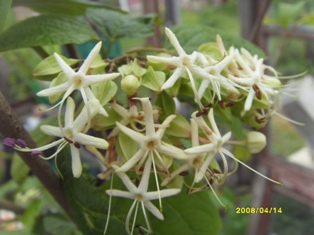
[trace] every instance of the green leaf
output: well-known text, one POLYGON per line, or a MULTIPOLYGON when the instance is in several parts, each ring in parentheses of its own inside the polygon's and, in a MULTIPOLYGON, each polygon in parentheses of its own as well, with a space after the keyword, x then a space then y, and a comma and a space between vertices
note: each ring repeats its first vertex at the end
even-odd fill
POLYGON ((94 39, 98 38, 97 34, 88 26, 80 21, 73 17, 54 14, 56 15, 41 15, 27 19, 18 23, 5 31, 0 35, 0 51, 4 51, 14 49, 39 46, 62 44, 67 44, 71 43, 78 44, 94 39))
POLYGON ((168 135, 184 138, 189 138, 191 135, 191 131, 189 122, 181 115, 179 114, 175 114, 177 115, 173 121, 171 122, 169 127, 167 128, 165 133, 168 135))
POLYGON ((279 19, 280 25, 286 28, 292 23, 297 20, 298 17, 300 16, 304 9, 305 1, 299 1, 295 3, 285 3, 283 2, 279 4, 278 15, 279 13, 279 19))
POLYGON ((120 158, 122 158, 122 161, 125 162, 127 161, 134 156, 138 149, 136 141, 135 141, 121 131, 119 133, 118 140, 116 144, 116 150, 120 158))
POLYGON ((106 106, 105 108, 107 113, 108 113, 108 117, 106 117, 102 115, 99 114, 94 117, 91 124, 92 128, 97 131, 101 130, 105 130, 110 129, 115 127, 115 125, 116 121, 120 121, 122 119, 120 115, 110 106, 106 106))
POLYGON ((36 200, 32 202, 32 203, 28 208, 23 214, 22 218, 21 219, 25 227, 29 228, 27 229, 32 229, 37 219, 41 214, 43 207, 43 202, 40 200, 36 200))
MULTIPOLYGON (((61 72, 62 70, 61 68, 55 59, 56 58, 52 55, 51 55, 40 62, 34 69, 32 73, 32 77, 33 76, 37 79, 41 80, 50 81, 57 76, 57 74, 61 72)), ((81 60, 75 59, 70 59, 60 55, 61 58, 70 66, 72 66, 79 62, 81 60)))
POLYGON ((43 218, 43 224, 45 231, 49 232, 49 234, 56 235, 64 235, 75 234, 75 233, 77 229, 74 223, 67 221, 67 218, 63 217, 65 216, 61 214, 51 214, 53 215, 48 215, 43 218))
POLYGON ((0 21, 0 33, 1 33, 5 26, 7 16, 11 6, 12 0, 0 0, 0 18, 1 16, 0 21))
POLYGON ((172 97, 168 95, 169 94, 164 91, 158 95, 156 101, 155 100, 155 105, 159 106, 162 110, 162 112, 160 116, 160 119, 163 120, 167 118, 170 115, 175 113, 176 107, 175 103, 172 97))
POLYGON ((120 12, 112 11, 105 9, 90 8, 86 11, 86 15, 89 21, 90 21, 103 33, 109 38, 112 44, 116 40, 127 37, 127 38, 136 37, 145 37, 149 36, 153 34, 153 22, 156 15, 148 15, 140 17, 133 17, 129 15, 120 12))
MULTIPOLYGON (((171 28, 174 33, 178 39, 181 45, 187 53, 191 53, 199 48, 202 44, 210 42, 216 42, 216 35, 219 34, 223 40, 226 50, 228 50, 230 46, 234 45, 236 49, 242 47, 246 49, 252 54, 256 54, 260 57, 265 57, 264 52, 259 48, 253 44, 239 37, 233 36, 224 31, 214 28, 208 26, 200 25, 179 25, 171 28)), ((168 39, 166 39, 166 48, 173 50, 173 46, 170 43, 168 39)))
POLYGON ((161 88, 165 80, 165 73, 160 71, 154 71, 154 69, 150 66, 149 65, 147 72, 142 78, 142 85, 154 91, 160 92, 161 90, 161 88))
POLYGON ((245 162, 251 159, 252 158, 252 154, 243 146, 235 146, 234 150, 233 152, 235 157, 239 160, 243 162, 245 162))
POLYGON ((112 81, 104 81, 96 84, 93 84, 91 87, 92 91, 95 96, 100 102, 102 106, 103 106, 108 103, 115 94, 117 91, 117 85, 112 81))
MULTIPOLYGON (((122 12, 121 11, 120 9, 99 3, 81 0, 14 0, 13 2, 13 6, 24 6, 32 9, 35 11, 42 13, 52 13, 68 15, 76 16, 80 15, 84 15, 87 8, 93 7, 98 8, 105 8, 122 12)), ((8 0, 3 0, 6 1, 8 0)))
MULTIPOLYGON (((68 79, 66 75, 65 76, 64 72, 60 72, 62 73, 59 73, 57 77, 53 79, 49 85, 49 88, 51 88, 59 85, 64 83, 68 81, 68 79)), ((49 96, 49 102, 52 104, 56 103, 60 98, 61 100, 61 98, 65 92, 62 92, 49 96)))
POLYGON ((11 167, 11 175, 13 179, 17 182, 22 182, 28 175, 30 170, 28 166, 26 164, 18 154, 14 154, 11 167))

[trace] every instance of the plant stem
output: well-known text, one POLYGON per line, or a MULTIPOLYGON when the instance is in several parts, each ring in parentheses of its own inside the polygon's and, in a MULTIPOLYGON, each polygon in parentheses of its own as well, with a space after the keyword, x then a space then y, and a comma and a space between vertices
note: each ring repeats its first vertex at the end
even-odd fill
MULTIPOLYGON (((38 178, 69 216, 74 222, 73 216, 70 209, 65 196, 62 186, 61 180, 55 173, 52 169, 48 162, 43 160, 36 156, 32 156, 31 153, 25 152, 17 152, 20 156, 29 167, 34 175, 38 178)), ((2 136, 17 139, 19 138, 25 141, 28 147, 33 148, 37 147, 34 141, 29 134, 25 129, 15 113, 10 106, 0 91, 0 132, 2 136)))
POLYGON ((43 59, 47 58, 49 55, 41 46, 35 46, 31 48, 34 49, 37 54, 43 59))

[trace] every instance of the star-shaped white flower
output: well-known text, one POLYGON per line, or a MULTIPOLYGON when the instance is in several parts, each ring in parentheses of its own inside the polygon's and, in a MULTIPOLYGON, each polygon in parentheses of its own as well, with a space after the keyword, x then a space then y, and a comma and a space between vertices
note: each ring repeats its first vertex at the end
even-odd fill
MULTIPOLYGON (((200 102, 197 92, 194 80, 193 75, 195 75, 203 79, 212 80, 213 78, 203 69, 195 64, 198 54, 196 51, 189 55, 184 51, 176 37, 173 33, 169 28, 165 28, 165 32, 171 43, 178 53, 178 57, 165 57, 151 56, 147 56, 148 61, 159 63, 164 63, 175 67, 174 71, 170 78, 162 85, 161 89, 163 90, 172 87, 177 80, 186 72, 188 74, 195 97, 196 101, 201 108, 203 108, 200 102)), ((214 86, 215 93, 219 96, 220 92, 217 87, 214 86)))
POLYGON ((236 97, 240 95, 239 91, 235 88, 232 81, 223 75, 222 74, 223 71, 228 68, 229 64, 234 60, 234 56, 232 52, 228 55, 224 55, 223 59, 221 61, 217 61, 213 62, 208 60, 205 55, 199 53, 198 57, 202 64, 203 68, 209 75, 210 79, 206 79, 206 78, 203 79, 198 91, 198 95, 200 99, 203 97, 204 93, 210 84, 211 84, 213 88, 212 89, 214 93, 213 96, 213 100, 215 97, 215 95, 217 95, 219 100, 221 100, 221 94, 219 93, 216 94, 217 91, 221 91, 221 87, 225 89, 232 97, 236 97))
MULTIPOLYGON (((89 54, 82 65, 76 73, 57 53, 54 53, 54 56, 57 62, 66 76, 68 80, 66 82, 56 86, 45 89, 37 93, 38 96, 50 96, 58 94, 65 92, 61 101, 61 106, 67 97, 75 90, 79 90, 86 105, 88 100, 96 98, 95 97, 90 88, 90 85, 98 83, 104 81, 111 80, 119 76, 119 73, 102 74, 92 75, 88 75, 87 73, 92 63, 97 56, 101 48, 102 42, 98 42, 89 54)), ((107 116, 108 115, 104 108, 100 105, 98 112, 103 115, 107 116)))
POLYGON ((257 56, 252 57, 249 52, 242 48, 241 50, 242 56, 236 48, 235 53, 235 58, 237 62, 241 68, 240 74, 242 74, 240 78, 229 74, 229 78, 236 83, 237 83, 239 88, 243 89, 248 91, 247 97, 244 105, 244 109, 242 115, 251 109, 254 97, 255 95, 258 99, 262 99, 262 96, 265 96, 267 100, 270 105, 272 103, 270 99, 271 96, 276 96, 280 93, 278 90, 274 89, 275 87, 270 86, 267 81, 270 79, 276 79, 276 85, 281 83, 277 78, 277 72, 272 68, 263 64, 263 58, 258 59, 257 56), (265 69, 267 69, 274 73, 275 77, 270 78, 269 76, 265 75, 265 69))
MULTIPOLYGON (((70 144, 71 155, 72 159, 72 170, 74 177, 78 178, 82 172, 82 166, 80 158, 80 145, 84 145, 93 146, 97 148, 103 149, 107 149, 108 145, 107 141, 103 139, 95 137, 85 134, 85 128, 88 121, 89 115, 87 110, 85 106, 75 120, 74 119, 75 104, 72 98, 68 97, 67 101, 65 114, 64 121, 64 127, 60 126, 57 127, 49 125, 42 125, 40 128, 45 134, 62 138, 49 144, 35 149, 24 148, 18 149, 19 151, 32 152, 33 155, 37 155, 41 156, 41 151, 46 150, 55 146, 59 146, 56 152, 47 158, 41 157, 46 160, 50 159, 54 157, 68 144, 70 144)), ((91 117, 95 116, 99 109, 100 104, 97 99, 93 99, 88 101, 90 112, 91 117)))
MULTIPOLYGON (((142 178, 140 182, 138 187, 136 187, 127 175, 123 172, 115 172, 121 179, 128 190, 128 191, 117 190, 115 189, 105 190, 108 195, 127 198, 134 199, 134 201, 128 213, 126 220, 126 229, 129 234, 133 234, 133 232, 135 221, 133 223, 132 229, 130 232, 130 218, 135 207, 141 204, 142 209, 149 233, 153 232, 152 231, 146 213, 145 208, 149 210, 154 216, 161 220, 165 219, 162 214, 158 209, 151 201, 156 199, 161 198, 167 197, 179 194, 181 190, 179 189, 165 189, 158 191, 148 192, 148 187, 151 169, 152 163, 152 158, 148 157, 143 170, 142 178)), ((136 218, 136 214, 134 217, 136 218)))
MULTIPOLYGON (((222 136, 221 135, 214 119, 213 109, 211 109, 208 114, 208 118, 211 125, 211 129, 206 123, 202 116, 196 118, 196 112, 192 114, 192 117, 207 137, 210 143, 194 147, 189 148, 185 150, 186 155, 201 154, 208 153, 209 155, 219 153, 222 159, 223 163, 223 174, 216 180, 221 184, 225 181, 226 177, 234 173, 238 167, 238 163, 243 165, 252 171, 268 180, 278 184, 282 184, 281 183, 273 180, 261 174, 255 170, 239 160, 228 150, 223 145, 227 144, 231 137, 231 131, 222 136), (236 165, 234 169, 230 172, 228 172, 228 164, 226 159, 225 154, 234 160, 236 165)), ((206 160, 202 165, 198 173, 197 180, 204 178, 206 179, 205 175, 208 168, 210 164, 211 160, 206 160)))
MULTIPOLYGON (((217 152, 213 151, 209 153, 193 154, 188 154, 187 156, 187 160, 184 161, 187 162, 170 174, 170 176, 165 178, 161 185, 164 186, 167 184, 177 176, 181 173, 187 171, 191 169, 194 169, 195 174, 193 182, 191 188, 192 189, 194 184, 199 182, 203 179, 205 174, 204 173, 214 157, 216 153, 217 152)), ((199 146, 199 140, 198 127, 196 123, 192 118, 191 121, 191 137, 192 147, 196 147, 199 146)))
POLYGON ((198 182, 204 178, 211 161, 218 152, 222 158, 224 166, 224 171, 223 175, 219 181, 223 183, 228 174, 228 165, 226 160, 224 154, 230 154, 223 146, 231 137, 231 132, 227 133, 222 137, 214 119, 213 109, 210 109, 208 116, 209 121, 211 125, 211 128, 208 126, 202 116, 198 117, 196 115, 197 111, 192 114, 192 118, 203 131, 207 137, 209 141, 209 143, 202 145, 195 144, 196 146, 186 149, 185 152, 186 154, 191 155, 208 154, 208 155, 205 161, 204 160, 196 173, 195 182, 198 182))
MULTIPOLYGON (((119 122, 126 127, 129 123, 133 129, 137 131, 143 131, 141 128, 141 130, 135 125, 138 123, 146 125, 144 124, 142 120, 144 119, 144 112, 142 111, 138 111, 138 109, 134 101, 130 101, 130 107, 127 109, 120 105, 115 102, 114 98, 111 102, 111 106, 122 118, 123 119, 119 122)), ((108 137, 108 139, 111 137, 116 136, 119 132, 119 128, 116 126, 110 133, 108 137)), ((159 110, 153 110, 153 115, 158 114, 159 110)))
POLYGON ((168 116, 160 126, 156 132, 155 129, 156 125, 154 123, 152 106, 148 98, 142 98, 138 100, 140 100, 142 104, 144 113, 144 120, 146 135, 137 132, 123 125, 118 122, 115 123, 121 131, 139 144, 139 149, 134 156, 130 158, 127 162, 116 171, 119 172, 125 172, 132 168, 139 162, 136 168, 139 169, 146 159, 148 155, 152 157, 153 161, 156 156, 163 165, 165 171, 168 171, 167 167, 164 163, 160 154, 164 154, 178 159, 186 159, 185 153, 180 149, 164 142, 161 140, 163 136, 165 131, 169 124, 175 117, 175 115, 168 116))

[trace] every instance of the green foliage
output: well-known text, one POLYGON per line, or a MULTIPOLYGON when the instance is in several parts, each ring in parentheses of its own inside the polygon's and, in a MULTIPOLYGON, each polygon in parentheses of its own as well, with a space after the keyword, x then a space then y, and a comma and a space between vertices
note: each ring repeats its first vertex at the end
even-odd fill
MULTIPOLYGON (((171 28, 180 42, 181 46, 184 48, 187 53, 191 53, 199 48, 198 47, 204 43, 216 41, 216 35, 219 34, 224 42, 226 50, 233 45, 237 48, 241 48, 241 47, 245 48, 253 55, 257 55, 260 57, 264 57, 265 55, 262 50, 253 44, 239 37, 231 35, 224 31, 214 28, 208 26, 200 25, 179 25, 171 28), (193 37, 190 36, 193 35, 193 37)), ((166 40, 166 48, 172 49, 172 47, 168 40, 166 40)))
POLYGON ((1 18, 0 23, 0 33, 1 33, 5 26, 7 16, 9 12, 11 6, 12 0, 0 0, 0 14, 1 18))
MULTIPOLYGON (((221 227, 221 223, 218 211, 211 200, 209 191, 198 192, 190 195, 186 194, 186 188, 183 188, 181 194, 177 196, 163 199, 163 211, 165 220, 161 221, 152 216, 147 212, 154 234, 159 235, 177 234, 188 235, 202 235, 200 234, 213 235, 218 234, 221 227)), ((68 156, 67 151, 63 150, 58 159, 58 164, 64 178, 63 184, 65 192, 78 225, 83 234, 102 235, 104 231, 106 220, 108 213, 109 197, 104 191, 110 188, 110 180, 104 183, 100 186, 96 186, 96 182, 94 178, 88 174, 84 174, 78 179, 73 177, 71 169, 68 166, 71 160, 68 156)), ((130 199, 118 198, 112 197, 111 211, 107 235, 126 234, 124 222, 132 202, 130 199)), ((124 190, 124 186, 118 177, 114 177, 113 184, 113 188, 124 190)), ((137 224, 145 225, 145 223, 139 214, 137 224)), ((152 185, 156 185, 152 177, 152 185)))
POLYGON ((5 31, 0 35, 0 51, 4 51, 9 50, 27 47, 32 47, 50 45, 74 43, 77 44, 85 42, 89 40, 98 38, 97 34, 89 27, 85 24, 75 18, 69 16, 61 15, 41 15, 27 19, 18 23, 5 31))
POLYGON ((94 2, 92 2, 84 0, 13 0, 13 7, 18 6, 22 6, 30 8, 35 11, 40 13, 61 14, 67 15, 74 16, 84 15, 87 8, 104 8, 121 12, 121 10, 117 8, 115 8, 102 4, 94 2))
MULTIPOLYGON (((41 61, 34 69, 32 73, 33 77, 40 80, 49 81, 50 81, 58 76, 56 75, 62 71, 56 60, 54 56, 50 56, 41 61)), ((61 58, 70 66, 72 66, 78 63, 81 60, 73 59, 69 59, 61 55, 61 58)))
POLYGON ((144 37, 149 36, 153 34, 153 30, 152 26, 154 22, 155 15, 149 15, 137 17, 133 17, 129 15, 119 12, 111 11, 104 9, 89 8, 86 13, 87 18, 105 35, 109 38, 111 42, 113 42, 119 39, 127 37, 129 38, 136 37, 144 37))

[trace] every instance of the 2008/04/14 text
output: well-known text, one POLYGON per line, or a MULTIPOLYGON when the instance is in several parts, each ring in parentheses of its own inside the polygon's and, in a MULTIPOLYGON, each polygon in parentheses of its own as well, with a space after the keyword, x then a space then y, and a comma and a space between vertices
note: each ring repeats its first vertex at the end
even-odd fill
POLYGON ((258 208, 252 207, 236 207, 236 214, 258 214, 256 213, 265 214, 276 213, 280 214, 282 213, 282 209, 280 206, 279 208, 273 207, 256 207, 258 208))

